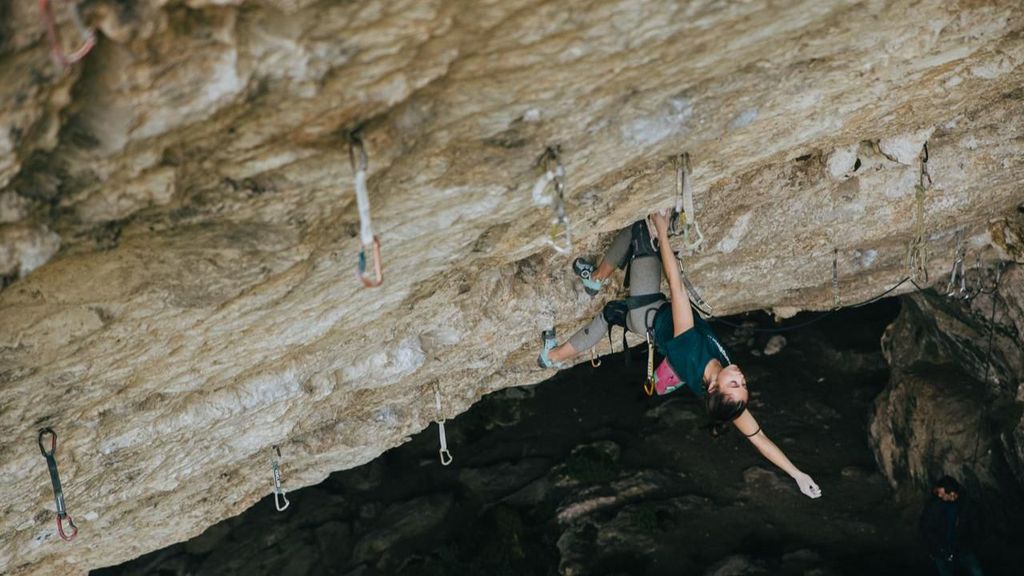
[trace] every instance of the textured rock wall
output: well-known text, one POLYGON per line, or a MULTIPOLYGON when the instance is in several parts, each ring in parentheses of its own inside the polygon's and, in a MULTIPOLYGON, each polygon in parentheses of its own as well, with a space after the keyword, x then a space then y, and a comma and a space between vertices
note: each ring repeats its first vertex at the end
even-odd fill
MULTIPOLYGON (((443 391, 445 416, 455 415, 490 390, 537 381, 547 374, 532 368, 538 329, 554 324, 566 334, 598 308, 573 284, 564 259, 543 244, 551 212, 530 202, 536 159, 547 144, 562 144, 569 181, 567 201, 580 254, 597 251, 612 231, 673 198, 670 156, 688 149, 694 156, 698 215, 707 237, 705 249, 688 261, 689 273, 717 310, 829 308, 832 253, 837 248, 842 300, 857 301, 900 279, 914 229, 918 150, 927 139, 934 182, 921 207, 932 277, 949 267, 954 230, 965 228, 971 257, 1020 259, 1019 229, 1006 223, 1021 202, 1024 176, 1024 18, 1018 1, 753 1, 745 3, 641 1, 404 1, 384 2, 97 0, 80 3, 85 21, 97 29, 98 44, 83 62, 64 71, 53 68, 34 2, 9 3, 0 8, 0 269, 6 287, 0 295, 0 469, 9 486, 0 500, 0 570, 14 574, 75 574, 180 540, 251 505, 270 491, 268 447, 281 444, 293 487, 318 482, 330 472, 366 462, 432 420, 432 386, 443 391), (370 155, 370 193, 385 260, 386 287, 361 291, 351 274, 360 241, 343 135, 361 125, 370 155), (41 425, 55 426, 69 506, 83 533, 72 545, 55 542, 44 463, 34 443, 41 425)), ((54 2, 64 36, 72 36, 63 2, 54 2)))
MULTIPOLYGON (((1024 273, 1014 264, 1003 273, 996 292, 980 294, 966 303, 931 293, 921 293, 905 298, 900 316, 889 328, 883 341, 891 367, 890 385, 877 400, 871 427, 872 444, 881 468, 894 486, 923 486, 943 474, 950 474, 994 496, 1018 493, 1024 485, 1024 397, 1022 393, 1024 363, 1024 273)), ((996 285, 994 270, 982 281, 988 291, 996 285)))

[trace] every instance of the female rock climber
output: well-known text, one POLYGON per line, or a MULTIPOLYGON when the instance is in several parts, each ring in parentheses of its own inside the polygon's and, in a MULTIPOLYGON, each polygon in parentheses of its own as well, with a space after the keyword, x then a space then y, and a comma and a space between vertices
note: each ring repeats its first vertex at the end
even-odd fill
POLYGON ((766 458, 793 478, 802 493, 811 498, 818 498, 822 493, 810 476, 800 471, 764 433, 747 408, 748 392, 745 378, 739 367, 732 363, 709 325, 693 311, 681 281, 678 262, 670 247, 668 232, 668 216, 664 211, 649 215, 657 232, 657 242, 652 243, 646 222, 639 221, 618 233, 608 251, 597 267, 580 258, 572 264, 589 295, 597 295, 603 283, 615 270, 628 264, 629 298, 609 303, 600 314, 561 345, 557 345, 553 329, 542 334, 543 347, 537 363, 543 367, 563 367, 565 362, 596 345, 612 325, 623 325, 632 332, 643 335, 650 331, 657 350, 665 357, 655 374, 655 388, 661 395, 684 385, 698 397, 704 399, 707 412, 716 425, 724 426, 731 422, 766 458), (669 282, 671 303, 666 306, 660 290, 662 268, 669 282))

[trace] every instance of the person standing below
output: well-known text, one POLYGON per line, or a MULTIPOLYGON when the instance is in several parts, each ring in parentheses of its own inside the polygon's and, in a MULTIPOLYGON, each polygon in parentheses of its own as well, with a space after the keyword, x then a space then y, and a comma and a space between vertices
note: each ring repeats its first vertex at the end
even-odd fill
POLYGON ((963 488, 956 480, 949 476, 943 476, 933 485, 932 494, 924 508, 919 523, 919 529, 928 549, 929 555, 933 560, 941 576, 953 576, 959 566, 972 576, 983 576, 983 572, 973 552, 974 541, 978 534, 978 521, 973 509, 965 497, 963 488))

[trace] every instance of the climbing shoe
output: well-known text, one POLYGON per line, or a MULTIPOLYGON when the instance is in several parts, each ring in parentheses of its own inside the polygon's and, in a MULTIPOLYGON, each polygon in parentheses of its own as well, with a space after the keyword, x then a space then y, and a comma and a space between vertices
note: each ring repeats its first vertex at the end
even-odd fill
POLYGON ((562 364, 553 362, 548 355, 549 351, 557 345, 555 330, 553 329, 542 331, 542 350, 537 360, 538 366, 542 368, 560 368, 564 367, 562 364))
POLYGON ((602 281, 593 278, 593 274, 595 270, 594 265, 582 258, 576 258, 572 265, 574 273, 580 278, 584 288, 588 295, 593 296, 598 294, 602 286, 602 281))

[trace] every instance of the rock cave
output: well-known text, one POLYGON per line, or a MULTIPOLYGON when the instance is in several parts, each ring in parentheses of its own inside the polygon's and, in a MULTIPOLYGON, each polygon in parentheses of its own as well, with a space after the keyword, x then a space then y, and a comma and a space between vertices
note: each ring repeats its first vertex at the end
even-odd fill
POLYGON ((8 489, 0 500, 0 572, 13 575, 376 574, 934 574, 917 530, 918 514, 937 476, 956 476, 986 520, 976 553, 987 574, 1015 574, 1023 561, 1014 539, 1024 515, 1024 271, 1024 8, 1018 0, 692 0, 367 0, 15 0, 0 4, 0 465, 8 489), (679 202, 687 190, 686 226, 704 233, 698 246, 673 238, 693 298, 748 378, 751 408, 769 436, 822 487, 813 500, 734 432, 711 439, 701 401, 683 391, 649 397, 642 391, 648 345, 634 333, 627 350, 606 340, 562 371, 537 367, 542 329, 568 336, 626 291, 620 272, 593 298, 572 271, 573 258, 600 256, 619 229, 679 202), (379 239, 382 285, 366 288, 356 267, 376 273, 368 235, 379 239), (446 421, 452 465, 438 462, 438 420, 446 421), (72 518, 77 536, 61 538, 60 507, 72 518), (275 511, 275 472, 291 504, 275 511), (54 495, 58 467, 64 500, 54 495))

